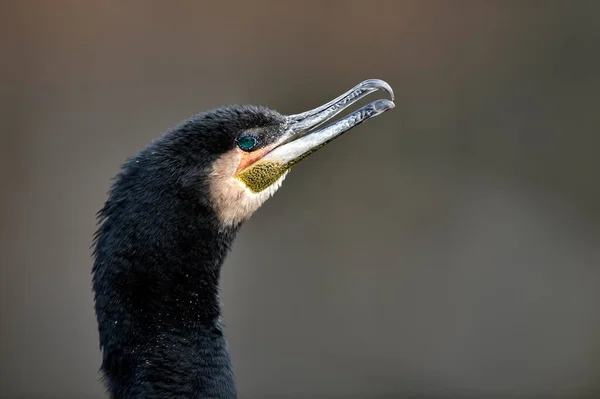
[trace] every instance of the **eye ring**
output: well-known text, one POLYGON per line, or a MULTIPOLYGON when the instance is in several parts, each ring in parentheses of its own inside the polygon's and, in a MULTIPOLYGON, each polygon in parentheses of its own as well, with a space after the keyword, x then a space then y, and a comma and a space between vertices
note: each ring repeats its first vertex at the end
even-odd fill
POLYGON ((258 146, 258 141, 257 137, 251 134, 244 134, 240 136, 239 136, 237 140, 236 141, 237 146, 242 150, 248 152, 252 151, 254 149, 258 146))

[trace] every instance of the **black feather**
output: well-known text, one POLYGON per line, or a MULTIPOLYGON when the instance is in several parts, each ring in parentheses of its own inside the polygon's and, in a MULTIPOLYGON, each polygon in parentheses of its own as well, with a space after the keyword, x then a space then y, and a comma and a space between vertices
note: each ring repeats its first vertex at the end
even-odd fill
POLYGON ((198 114, 172 129, 125 163, 110 192, 108 199, 98 215, 101 224, 95 236, 93 283, 101 348, 103 352, 102 371, 111 398, 236 398, 236 392, 233 373, 223 332, 219 323, 220 311, 218 287, 221 266, 231 246, 239 226, 222 226, 209 199, 207 177, 211 166, 218 156, 232 149, 239 134, 248 129, 263 128, 267 133, 284 122, 278 113, 262 107, 246 106, 233 106, 198 114))

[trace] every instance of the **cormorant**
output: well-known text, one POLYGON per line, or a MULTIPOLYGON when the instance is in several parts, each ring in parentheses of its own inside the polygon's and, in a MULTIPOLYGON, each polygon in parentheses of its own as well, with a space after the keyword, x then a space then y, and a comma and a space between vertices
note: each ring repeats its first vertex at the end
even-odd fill
POLYGON ((393 108, 395 103, 386 99, 377 100, 325 127, 324 123, 364 96, 379 90, 387 92, 393 101, 393 91, 386 82, 372 78, 363 82, 327 104, 304 113, 287 116, 262 106, 228 106, 197 114, 170 130, 126 162, 117 176, 104 206, 98 213, 100 225, 94 239, 93 285, 102 359, 101 372, 111 399, 193 398, 237 398, 234 376, 220 320, 220 306, 218 297, 220 268, 239 228, 279 187, 291 167, 307 156, 362 122, 393 108))

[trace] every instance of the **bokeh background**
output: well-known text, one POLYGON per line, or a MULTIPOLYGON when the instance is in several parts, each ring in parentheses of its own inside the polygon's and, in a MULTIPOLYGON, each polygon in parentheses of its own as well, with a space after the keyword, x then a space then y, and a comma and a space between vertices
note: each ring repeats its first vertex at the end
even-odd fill
POLYGON ((263 104, 290 114, 320 105, 368 77, 387 80, 397 91, 396 109, 353 130, 294 169, 279 192, 244 226, 224 267, 222 285, 225 321, 241 398, 514 397, 600 397, 600 61, 600 3, 592 1, 333 1, 329 2, 75 1, 15 1, 2 2, 0 197, 0 398, 106 398, 98 373, 100 358, 90 279, 90 247, 98 209, 120 164, 172 125, 194 113, 229 103, 263 104))

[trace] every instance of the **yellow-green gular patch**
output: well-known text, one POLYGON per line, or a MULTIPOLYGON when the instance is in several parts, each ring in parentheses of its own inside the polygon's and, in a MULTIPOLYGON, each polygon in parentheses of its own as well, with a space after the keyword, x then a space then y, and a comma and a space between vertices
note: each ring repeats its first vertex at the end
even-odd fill
POLYGON ((261 192, 272 185, 286 173, 291 166, 290 164, 284 165, 285 164, 269 161, 260 161, 240 172, 236 177, 238 179, 246 185, 253 193, 257 193, 261 192))

